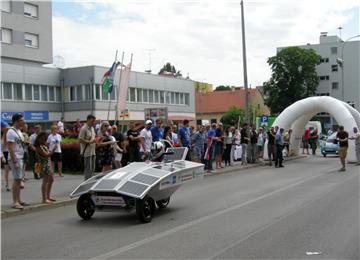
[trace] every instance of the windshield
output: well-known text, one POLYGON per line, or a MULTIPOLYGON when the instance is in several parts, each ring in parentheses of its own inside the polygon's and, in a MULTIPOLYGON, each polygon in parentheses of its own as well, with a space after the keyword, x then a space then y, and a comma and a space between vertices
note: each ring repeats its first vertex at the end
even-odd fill
POLYGON ((338 132, 335 132, 329 136, 326 140, 326 142, 332 142, 336 139, 337 133, 338 132))

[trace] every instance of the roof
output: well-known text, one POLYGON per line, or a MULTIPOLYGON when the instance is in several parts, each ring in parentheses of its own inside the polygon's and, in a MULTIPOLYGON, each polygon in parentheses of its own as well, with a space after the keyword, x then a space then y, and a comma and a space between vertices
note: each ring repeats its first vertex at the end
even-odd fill
MULTIPOLYGON (((196 92, 196 98, 195 102, 196 106, 196 113, 224 113, 228 111, 230 107, 235 106, 244 109, 244 89, 242 88, 240 89, 235 89, 233 92, 232 90, 226 91, 215 91, 206 93, 202 93, 196 92)), ((249 101, 255 96, 256 89, 248 89, 249 97, 249 101)))

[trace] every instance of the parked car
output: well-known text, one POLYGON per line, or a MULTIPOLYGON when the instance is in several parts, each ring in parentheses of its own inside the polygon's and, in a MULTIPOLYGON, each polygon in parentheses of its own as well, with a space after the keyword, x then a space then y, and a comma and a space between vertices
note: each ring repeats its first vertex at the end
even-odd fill
POLYGON ((329 154, 334 155, 338 155, 339 147, 336 136, 337 136, 337 132, 335 132, 328 136, 326 140, 321 140, 320 143, 320 148, 321 154, 325 157, 329 154))

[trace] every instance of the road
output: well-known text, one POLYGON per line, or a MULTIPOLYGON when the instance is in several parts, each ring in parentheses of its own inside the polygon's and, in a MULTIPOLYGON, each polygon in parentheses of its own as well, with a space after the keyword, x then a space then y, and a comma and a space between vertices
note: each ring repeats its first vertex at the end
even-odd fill
POLYGON ((285 168, 276 169, 266 166, 231 173, 210 176, 202 180, 181 187, 173 196, 167 209, 158 212, 150 224, 139 224, 134 213, 119 212, 113 213, 96 213, 91 221, 83 221, 77 216, 74 205, 24 215, 2 220, 2 259, 9 259, 190 259, 360 259, 359 246, 359 177, 360 167, 351 164, 346 172, 338 172, 339 164, 338 158, 309 157, 287 163, 285 168))

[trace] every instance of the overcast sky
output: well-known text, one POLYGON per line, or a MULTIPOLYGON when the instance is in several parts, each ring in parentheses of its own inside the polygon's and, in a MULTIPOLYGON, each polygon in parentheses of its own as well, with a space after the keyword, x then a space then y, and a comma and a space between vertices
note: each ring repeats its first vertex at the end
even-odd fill
MULTIPOLYGON (((143 71, 149 69, 149 49, 151 49, 151 70, 156 74, 165 62, 170 62, 186 76, 188 72, 191 79, 208 82, 214 85, 243 85, 240 1, 223 0, 183 1, 176 0, 156 1, 122 1, 67 1, 53 0, 53 36, 54 56, 59 55, 65 58, 65 67, 95 65, 110 66, 114 59, 115 51, 119 50, 118 60, 125 50, 125 63, 129 61, 131 52, 134 56, 132 70, 143 71)), ((300 45, 308 43, 318 43, 320 33, 325 31, 332 35, 339 34, 338 26, 342 26, 342 38, 346 39, 359 33, 359 12, 360 0, 306 0, 302 1, 288 0, 245 0, 245 18, 249 84, 254 87, 269 79, 270 71, 267 62, 268 57, 275 55, 276 48, 281 46, 300 45)))

